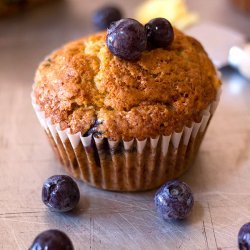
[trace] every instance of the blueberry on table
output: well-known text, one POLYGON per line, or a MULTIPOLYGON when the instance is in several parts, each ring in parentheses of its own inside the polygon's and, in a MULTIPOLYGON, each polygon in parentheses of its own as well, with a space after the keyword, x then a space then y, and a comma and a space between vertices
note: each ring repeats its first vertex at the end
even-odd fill
POLYGON ((106 42, 109 49, 114 55, 120 58, 127 60, 135 60, 139 59, 142 53, 146 49, 147 43, 146 34, 143 25, 134 19, 126 18, 127 19, 122 19, 116 22, 113 22, 108 29, 106 42))
POLYGON ((47 230, 38 235, 34 240, 29 250, 74 250, 73 244, 72 243, 68 236, 64 233, 58 230, 47 230))
POLYGON ((176 180, 172 181, 170 181, 165 184, 156 192, 154 200, 155 200, 155 204, 157 211, 163 218, 167 220, 172 219, 183 219, 187 217, 190 213, 192 209, 194 202, 193 196, 190 188, 186 183, 176 180))
POLYGON ((59 212, 64 212, 69 211, 76 207, 80 199, 80 194, 79 189, 75 181, 70 177, 66 175, 56 175, 49 178, 44 182, 42 190, 42 199, 45 205, 47 206, 54 211, 59 212))
POLYGON ((122 18, 122 14, 120 10, 116 7, 108 6, 106 6, 99 9, 94 13, 93 18, 93 22, 95 26, 101 30, 103 29, 107 29, 110 25, 111 23, 119 20, 122 18))
POLYGON ((238 234, 238 245, 240 250, 250 250, 250 222, 245 224, 241 227, 241 228, 238 234))
POLYGON ((153 19, 145 25, 145 29, 147 34, 147 39, 148 47, 149 49, 160 48, 167 48, 170 46, 174 39, 174 31, 172 26, 170 22, 167 20, 163 18, 156 18, 154 19, 153 19))

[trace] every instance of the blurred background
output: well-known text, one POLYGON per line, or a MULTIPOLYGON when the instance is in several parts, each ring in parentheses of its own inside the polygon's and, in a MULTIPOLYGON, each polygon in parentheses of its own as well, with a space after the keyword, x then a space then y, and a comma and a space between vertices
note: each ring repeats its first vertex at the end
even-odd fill
MULTIPOLYGON (((153 5, 157 2, 162 2, 162 0, 153 0, 149 1, 137 0, 118 0, 120 1, 104 0, 0 0, 0 50, 1 54, 0 63, 0 81, 2 81, 7 77, 11 77, 10 71, 15 67, 15 74, 24 75, 19 80, 31 83, 36 66, 43 58, 47 54, 54 49, 59 47, 66 42, 96 31, 92 22, 92 17, 94 12, 99 8, 108 4, 116 6, 123 12, 124 17, 139 17, 150 15, 152 8, 144 8, 145 3, 154 2, 153 5)), ((166 5, 166 11, 172 15, 177 15, 185 3, 186 12, 194 14, 191 18, 190 24, 195 24, 204 20, 208 20, 225 25, 250 37, 250 23, 249 0, 212 0, 208 1, 204 0, 187 0, 186 2, 177 0, 163 0, 163 2, 178 2, 177 8, 172 6, 171 11, 167 11, 169 5, 166 5)), ((186 28, 184 23, 181 28, 186 28)))

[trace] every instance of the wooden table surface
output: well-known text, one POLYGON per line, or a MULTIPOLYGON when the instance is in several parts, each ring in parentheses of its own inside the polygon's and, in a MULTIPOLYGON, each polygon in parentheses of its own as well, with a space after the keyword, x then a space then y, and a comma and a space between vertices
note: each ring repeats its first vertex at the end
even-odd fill
MULTIPOLYGON (((39 61, 53 49, 67 41, 93 31, 90 20, 92 10, 102 2, 86 0, 79 6, 78 0, 70 0, 73 2, 59 2, 13 18, 0 21, 0 171, 0 250, 27 249, 36 235, 46 229, 57 228, 66 232, 72 240, 76 249, 107 249, 111 250, 122 249, 171 249, 183 249, 187 250, 202 249, 237 249, 237 234, 240 226, 250 220, 250 82, 241 77, 232 69, 223 69, 223 92, 221 102, 209 129, 197 159, 190 171, 181 178, 189 184, 194 192, 195 202, 193 213, 185 222, 165 222, 155 213, 153 201, 154 191, 143 193, 116 193, 103 191, 92 188, 80 182, 81 198, 78 209, 74 213, 61 214, 50 212, 41 201, 41 188, 43 181, 51 175, 64 173, 48 145, 47 140, 36 118, 31 106, 30 93, 35 69, 39 61)), ((190 7, 200 12, 205 19, 210 19, 227 24, 250 35, 249 25, 250 18, 233 11, 226 0, 201 1, 189 0, 190 7)), ((139 1, 126 0, 118 2, 128 14, 139 1)))

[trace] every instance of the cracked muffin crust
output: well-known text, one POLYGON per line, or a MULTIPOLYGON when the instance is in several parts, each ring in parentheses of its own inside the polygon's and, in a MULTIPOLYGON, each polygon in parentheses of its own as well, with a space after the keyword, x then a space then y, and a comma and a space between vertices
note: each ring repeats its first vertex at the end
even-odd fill
POLYGON ((60 124, 61 130, 69 127, 72 133, 81 132, 82 136, 95 132, 99 137, 110 138, 116 140, 122 139, 127 140, 135 137, 141 139, 163 135, 168 135, 175 131, 181 130, 185 125, 189 125, 193 121, 199 121, 202 111, 216 99, 217 92, 221 84, 213 65, 199 42, 175 29, 175 38, 170 48, 166 49, 156 49, 143 52, 142 57, 136 62, 125 61, 111 54, 106 45, 106 33, 99 33, 70 43, 52 54, 42 62, 37 71, 33 91, 36 102, 45 113, 46 117, 50 117, 52 122, 60 124))

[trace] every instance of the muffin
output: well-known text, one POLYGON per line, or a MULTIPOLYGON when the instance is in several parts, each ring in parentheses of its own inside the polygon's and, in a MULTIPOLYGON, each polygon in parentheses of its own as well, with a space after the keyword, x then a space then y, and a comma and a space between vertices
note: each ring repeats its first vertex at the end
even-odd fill
POLYGON ((99 33, 71 42, 54 52, 41 63, 36 73, 32 94, 32 102, 36 113, 56 153, 65 169, 72 175, 95 187, 117 191, 139 191, 153 189, 159 186, 168 180, 176 178, 185 172, 193 162, 217 105, 221 83, 218 77, 216 70, 199 42, 174 28, 174 40, 168 49, 159 48, 143 51, 141 57, 135 61, 124 60, 112 54, 106 44, 106 32, 99 33))
POLYGON ((246 13, 250 13, 250 0, 232 0, 233 4, 238 8, 246 13))

